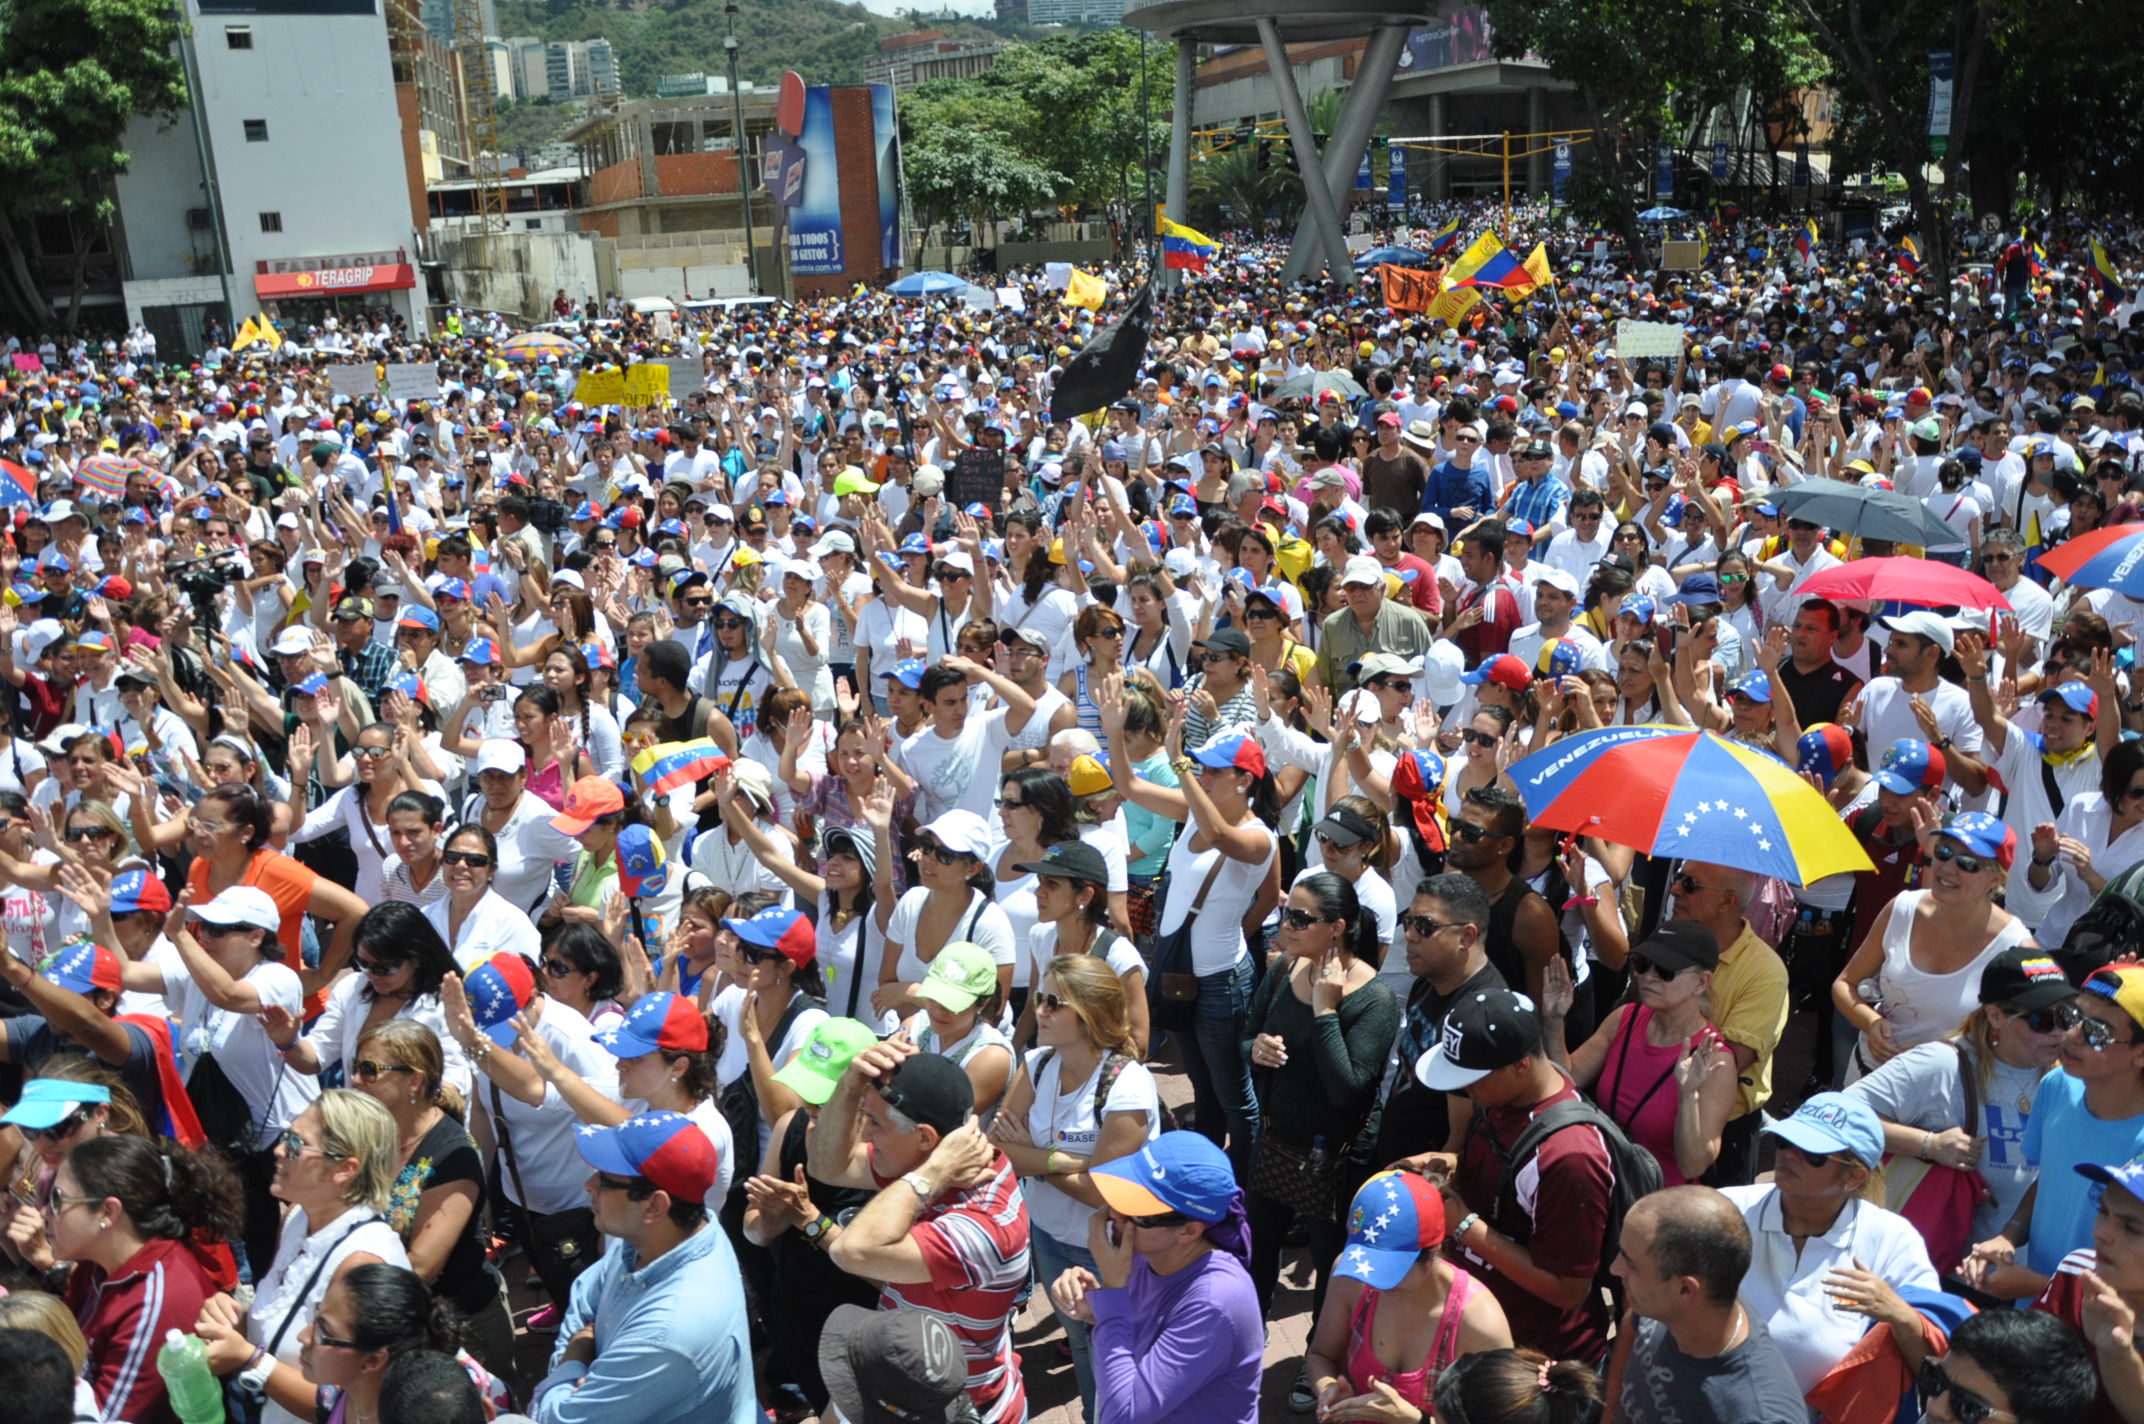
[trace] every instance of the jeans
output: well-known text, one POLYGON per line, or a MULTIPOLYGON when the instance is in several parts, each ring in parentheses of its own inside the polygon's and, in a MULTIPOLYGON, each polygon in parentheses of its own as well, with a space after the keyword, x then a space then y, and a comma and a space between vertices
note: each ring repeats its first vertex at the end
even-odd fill
POLYGON ((1196 1129, 1218 1145, 1225 1144, 1239 1182, 1249 1182, 1257 1145, 1258 1111, 1241 1042, 1255 985, 1254 957, 1246 952, 1231 969, 1199 977, 1200 990, 1191 1033, 1180 1036, 1185 1067, 1193 1088, 1196 1129))
MULTIPOLYGON (((1048 1292, 1060 1275, 1075 1265, 1096 1272, 1096 1260, 1085 1246, 1061 1241, 1040 1228, 1031 1226, 1029 1245, 1038 1289, 1048 1292)), ((1088 1326, 1057 1311, 1057 1317, 1064 1326, 1072 1356, 1084 1418, 1091 1422, 1095 1417, 1095 1377, 1088 1326)), ((1054 1311, 1055 1299, 1053 1294, 1049 1297, 1054 1311)))
MULTIPOLYGON (((1262 1316, 1269 1316, 1276 1289, 1285 1239, 1299 1214, 1289 1205, 1251 1189, 1245 1191, 1245 1204, 1252 1245, 1250 1269, 1262 1316)), ((1347 1232, 1340 1220, 1309 1220, 1307 1225, 1313 1276, 1312 1321, 1317 1320, 1322 1310, 1331 1268, 1346 1244, 1347 1232)), ((1335 1166, 1341 1177, 1335 1191, 1340 1194, 1343 1215, 1363 1174, 1353 1166, 1335 1166)))

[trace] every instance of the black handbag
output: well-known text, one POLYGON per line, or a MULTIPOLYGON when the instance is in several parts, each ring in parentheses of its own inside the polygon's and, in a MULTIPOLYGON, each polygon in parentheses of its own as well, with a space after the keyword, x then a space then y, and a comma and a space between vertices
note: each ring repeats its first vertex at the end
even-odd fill
POLYGON ((553 1301, 563 1307, 569 1300, 573 1281, 596 1261, 602 1252, 602 1240, 594 1222, 592 1209, 585 1207, 550 1213, 539 1213, 531 1207, 512 1144, 498 1087, 490 1084, 491 1111, 500 1149, 519 1200, 515 1204, 527 1230, 523 1247, 553 1301))
POLYGON ((1355 1140, 1351 1137, 1337 1149, 1320 1144, 1306 1149, 1277 1134, 1270 1117, 1263 1122, 1251 1176, 1250 1191, 1285 1205, 1306 1220, 1331 1223, 1339 1219, 1339 1185, 1342 1164, 1351 1157, 1355 1140))
POLYGON ((1217 858, 1178 929, 1156 935, 1148 959, 1147 987, 1150 1027, 1155 1032, 1186 1032, 1193 1026, 1200 989, 1199 979, 1193 968, 1192 928, 1226 860, 1225 854, 1217 853, 1217 858))

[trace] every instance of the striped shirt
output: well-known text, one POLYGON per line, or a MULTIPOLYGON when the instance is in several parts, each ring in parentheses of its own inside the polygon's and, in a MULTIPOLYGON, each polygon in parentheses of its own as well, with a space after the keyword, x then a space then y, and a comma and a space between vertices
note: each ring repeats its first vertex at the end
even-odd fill
POLYGON ((911 1231, 931 1271, 929 1284, 886 1284, 882 1290, 880 1309, 919 1309, 944 1319, 961 1342, 968 1370, 967 1394, 984 1424, 1019 1424, 1026 1419, 1026 1399, 1010 1325, 1029 1274, 1029 1226, 1025 1202, 1009 1159, 999 1152, 991 1179, 976 1189, 943 1194, 926 1205, 911 1231))

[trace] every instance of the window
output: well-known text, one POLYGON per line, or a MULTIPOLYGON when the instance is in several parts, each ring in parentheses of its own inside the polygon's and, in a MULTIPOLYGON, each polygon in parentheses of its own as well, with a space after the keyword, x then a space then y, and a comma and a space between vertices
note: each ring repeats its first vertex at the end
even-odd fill
POLYGON ((253 33, 249 25, 228 25, 225 29, 227 47, 232 50, 253 50, 253 33))
POLYGON ((282 217, 279 211, 271 211, 259 213, 260 228, 263 233, 279 233, 283 231, 282 217))
POLYGON ((527 219, 525 222, 525 228, 529 231, 540 231, 542 227, 542 219, 527 219))
POLYGON ((267 121, 263 119, 248 119, 243 121, 244 137, 247 142, 265 142, 269 139, 267 121))

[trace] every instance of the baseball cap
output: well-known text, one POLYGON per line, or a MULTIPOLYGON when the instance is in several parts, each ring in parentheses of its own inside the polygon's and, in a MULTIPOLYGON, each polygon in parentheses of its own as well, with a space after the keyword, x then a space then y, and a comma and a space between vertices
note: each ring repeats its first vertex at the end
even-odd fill
POLYGON ((1969 853, 1993 860, 2006 871, 2014 861, 2017 842, 2015 830, 1987 812, 1967 811, 1948 817, 1934 833, 1939 837, 1955 840, 1969 853))
POLYGON ((568 836, 583 833, 600 817, 624 811, 625 801, 623 793, 616 784, 599 775, 588 775, 575 781, 569 791, 560 814, 550 819, 550 825, 568 836))
POLYGON ((633 1058, 656 1052, 705 1052, 711 1042, 704 1017, 690 997, 670 992, 654 992, 641 997, 618 1026, 593 1035, 599 1045, 620 1058, 633 1058))
POLYGON ((2144 965, 2134 960, 2122 960, 2105 965, 2088 976, 2080 991, 2112 1002, 2140 1026, 2144 1026, 2144 965))
POLYGON ((1711 573, 1699 573, 1691 575, 1684 580, 1675 594, 1669 595, 1662 601, 1670 603, 1707 604, 1723 602, 1723 596, 1718 579, 1711 573))
POLYGON ((907 659, 895 664, 891 669, 877 673, 879 677, 897 680, 912 690, 920 690, 921 683, 929 670, 929 664, 919 659, 907 659))
POLYGON ((465 996, 477 1025, 500 1047, 510 1048, 519 1035, 511 1019, 536 998, 538 990, 528 961, 518 954, 501 952, 494 955, 466 977, 464 984, 465 996))
MULTIPOLYGON (((495 665, 499 660, 496 648, 490 639, 481 637, 473 637, 469 641, 457 660, 482 666, 495 665)), ((368 604, 367 618, 370 616, 368 604)))
POLYGON ((2030 1012, 2064 1002, 2077 992, 2046 949, 2022 945, 2010 948, 1990 961, 1983 970, 1980 981, 1979 1003, 2007 1006, 2018 1012, 2030 1012))
POLYGON ((917 836, 934 838, 947 849, 980 859, 988 854, 993 839, 987 825, 979 814, 963 809, 954 809, 943 813, 920 828, 917 836))
POLYGON ((721 922, 747 944, 776 951, 798 968, 810 965, 816 957, 816 934, 810 920, 799 910, 770 906, 747 918, 726 918, 721 922))
POLYGON ((1036 861, 1017 863, 1013 868, 1025 873, 1106 886, 1108 879, 1107 863, 1102 853, 1083 841, 1071 840, 1058 843, 1050 847, 1042 858, 1036 861))
POLYGON ((1051 650, 1049 634, 1043 629, 1027 626, 1017 626, 1005 630, 1000 636, 1000 641, 1009 645, 1016 642, 1024 645, 1037 653, 1047 655, 1051 650))
POLYGON ((1840 1092, 1821 1092, 1807 1099, 1790 1118, 1767 1124, 1763 1130, 1809 1153, 1847 1152, 1864 1167, 1874 1169, 1883 1155, 1883 1128, 1875 1110, 1860 1099, 1840 1092))
MULTIPOLYGON (((361 595, 347 595, 335 602, 330 616, 335 621, 372 621, 375 616, 375 607, 372 600, 361 595)), ((473 640, 486 642, 488 647, 488 640, 473 640)))
POLYGON ((54 985, 85 996, 97 989, 118 993, 123 992, 122 969, 119 957, 110 949, 94 944, 80 944, 61 952, 43 972, 43 976, 54 985))
POLYGON ((667 885, 666 857, 662 841, 651 826, 629 824, 620 830, 617 840, 616 851, 619 870, 619 892, 629 898, 660 894, 667 885))
POLYGON ((113 878, 110 888, 110 913, 117 915, 147 911, 166 914, 172 907, 172 898, 161 880, 143 868, 121 872, 113 878))
POLYGON ((1091 754, 1082 754, 1074 759, 1069 769, 1067 780, 1071 793, 1075 796, 1096 795, 1113 789, 1115 784, 1109 769, 1103 760, 1091 754))
POLYGON ((1377 828, 1369 819, 1353 809, 1343 806, 1337 806, 1313 827, 1314 833, 1331 841, 1342 849, 1376 838, 1377 828))
POLYGON ((2051 700, 2058 700, 2080 715, 2090 719, 2096 719, 2099 708, 2097 695, 2086 682, 2071 681, 2057 684, 2040 692, 2035 700, 2044 706, 2051 700))
POLYGON ((1384 588, 1385 569, 1374 557, 1357 556, 1349 559, 1345 565, 1340 581, 1341 587, 1356 586, 1370 586, 1384 588))
POLYGON ((1174 1130, 1163 1133, 1132 1154, 1091 1167, 1088 1177, 1106 1204, 1117 1212, 1135 1217, 1174 1213, 1213 1225, 1227 1218, 1241 1195, 1231 1162, 1220 1147, 1196 1131, 1174 1130))
POLYGON ((1461 674, 1460 681, 1466 684, 1477 685, 1492 681, 1511 690, 1523 690, 1532 684, 1533 674, 1523 661, 1514 655, 1505 652, 1489 659, 1477 667, 1461 674))
POLYGON ((1772 701, 1772 688, 1770 676, 1764 669, 1760 668, 1752 671, 1734 683, 1729 690, 1729 696, 1743 696, 1755 702, 1767 704, 1772 701))
POLYGON ((1250 646, 1247 636, 1241 631, 1230 627, 1210 632, 1206 639, 1196 642, 1193 646, 1228 655, 1249 657, 1250 646))
POLYGON ((1249 772, 1255 776, 1263 776, 1267 769, 1266 759, 1259 743, 1249 733, 1234 731, 1212 738, 1199 748, 1188 755, 1199 764, 1216 769, 1232 769, 1249 772))
MULTIPOLYGON (((2144 1200, 2144 1156, 2125 1163, 2109 1166, 2087 1163, 2074 1164, 2074 1169, 2079 1175, 2096 1182, 2118 1186, 2144 1200)), ((3 1121, 17 1121, 11 1112, 3 1121)), ((39 1083, 33 1082, 27 1088, 35 1088, 39 1083)), ((26 1087, 25 1102, 28 1091, 26 1087)))
POLYGON ((1698 922, 1684 917, 1660 922, 1652 936, 1630 950, 1631 958, 1646 960, 1662 968, 1677 971, 1692 967, 1705 971, 1717 970, 1720 958, 1720 949, 1715 934, 1698 922))
POLYGON ((110 1104, 110 1089, 98 1084, 59 1079, 37 1078, 24 1084, 20 1100, 0 1117, 0 1121, 33 1130, 49 1129, 62 1123, 85 1105, 110 1104))
POLYGON ((1539 1050, 1541 1039, 1540 1018, 1531 998, 1508 989, 1481 990, 1453 1005, 1446 1016, 1441 1042, 1418 1059, 1414 1069, 1418 1080, 1426 1087, 1443 1092, 1457 1092, 1497 1070, 1511 1065, 1539 1050))
POLYGON ((859 467, 847 466, 835 478, 832 491, 835 496, 844 496, 854 494, 875 494, 881 486, 869 480, 859 467))
POLYGON ((839 1081, 857 1055, 879 1040, 875 1031, 854 1018, 825 1018, 815 1025, 791 1060, 775 1074, 775 1081, 797 1093, 806 1102, 818 1107, 830 1099, 839 1081))
POLYGON ((311 652, 313 646, 311 634, 302 626, 294 625, 283 630, 271 645, 271 653, 281 656, 303 655, 311 652))
POLYGON ((252 886, 241 885, 228 888, 203 904, 190 906, 189 917, 217 926, 245 926, 263 929, 273 936, 281 930, 282 914, 267 892, 252 886))
POLYGON ((922 981, 914 991, 914 997, 936 1003, 955 1013, 963 1012, 995 992, 998 985, 998 967, 987 949, 968 941, 958 941, 944 947, 932 961, 922 981))
POLYGON ((613 1127, 580 1126, 575 1144, 583 1160, 602 1174, 643 1177, 674 1198, 703 1204, 720 1177, 720 1157, 713 1143, 695 1121, 675 1112, 655 1111, 636 1115, 613 1127))
POLYGON ((1828 789, 1841 770, 1853 763, 1852 732, 1838 724, 1826 722, 1811 725, 1797 741, 1797 770, 1816 774, 1828 789))
POLYGON ((526 752, 517 741, 499 738, 489 738, 481 742, 474 769, 479 773, 490 771, 518 774, 526 767, 526 752))
POLYGON ((917 1124, 931 1126, 943 1136, 965 1122, 974 1111, 974 1089, 964 1070, 945 1056, 934 1053, 917 1053, 903 1060, 878 1089, 882 1098, 892 1107, 917 1124))
POLYGON ((1874 777, 1882 788, 1900 795, 1909 795, 1918 790, 1940 786, 1948 773, 1946 759, 1941 750, 1919 739, 1906 737, 1895 742, 1885 750, 1874 777))
POLYGON ((1947 655, 1954 651, 1954 632, 1948 620, 1928 610, 1916 609, 1902 614, 1883 617, 1880 621, 1886 628, 1922 637, 1938 646, 1947 655))
POLYGON ((1411 678, 1422 675, 1423 667, 1420 661, 1411 661, 1396 654, 1372 651, 1348 666, 1347 672, 1359 684, 1373 678, 1397 674, 1411 678))
POLYGON ((414 603, 402 608, 396 626, 400 628, 414 628, 426 631, 439 632, 441 625, 438 615, 433 609, 414 603))
POLYGON ((884 1310, 847 1303, 836 1308, 822 1324, 817 1353, 822 1378, 831 1401, 848 1424, 939 1424, 972 1412, 966 1404, 967 1366, 959 1339, 942 1317, 912 1310, 884 1310))
POLYGON ((442 581, 433 591, 434 599, 450 599, 462 602, 469 601, 470 594, 467 582, 463 579, 450 577, 442 581))
POLYGON ((1447 1225, 1442 1196, 1427 1178, 1409 1171, 1387 1170, 1369 1178, 1356 1193, 1346 1218, 1347 1241, 1333 1267, 1334 1276, 1353 1278, 1379 1290, 1393 1290, 1412 1269, 1423 1252, 1441 1245, 1447 1225))
POLYGON ((1583 653, 1575 642, 1567 638, 1560 638, 1543 645, 1536 658, 1536 673, 1546 677, 1576 676, 1583 668, 1583 653))

